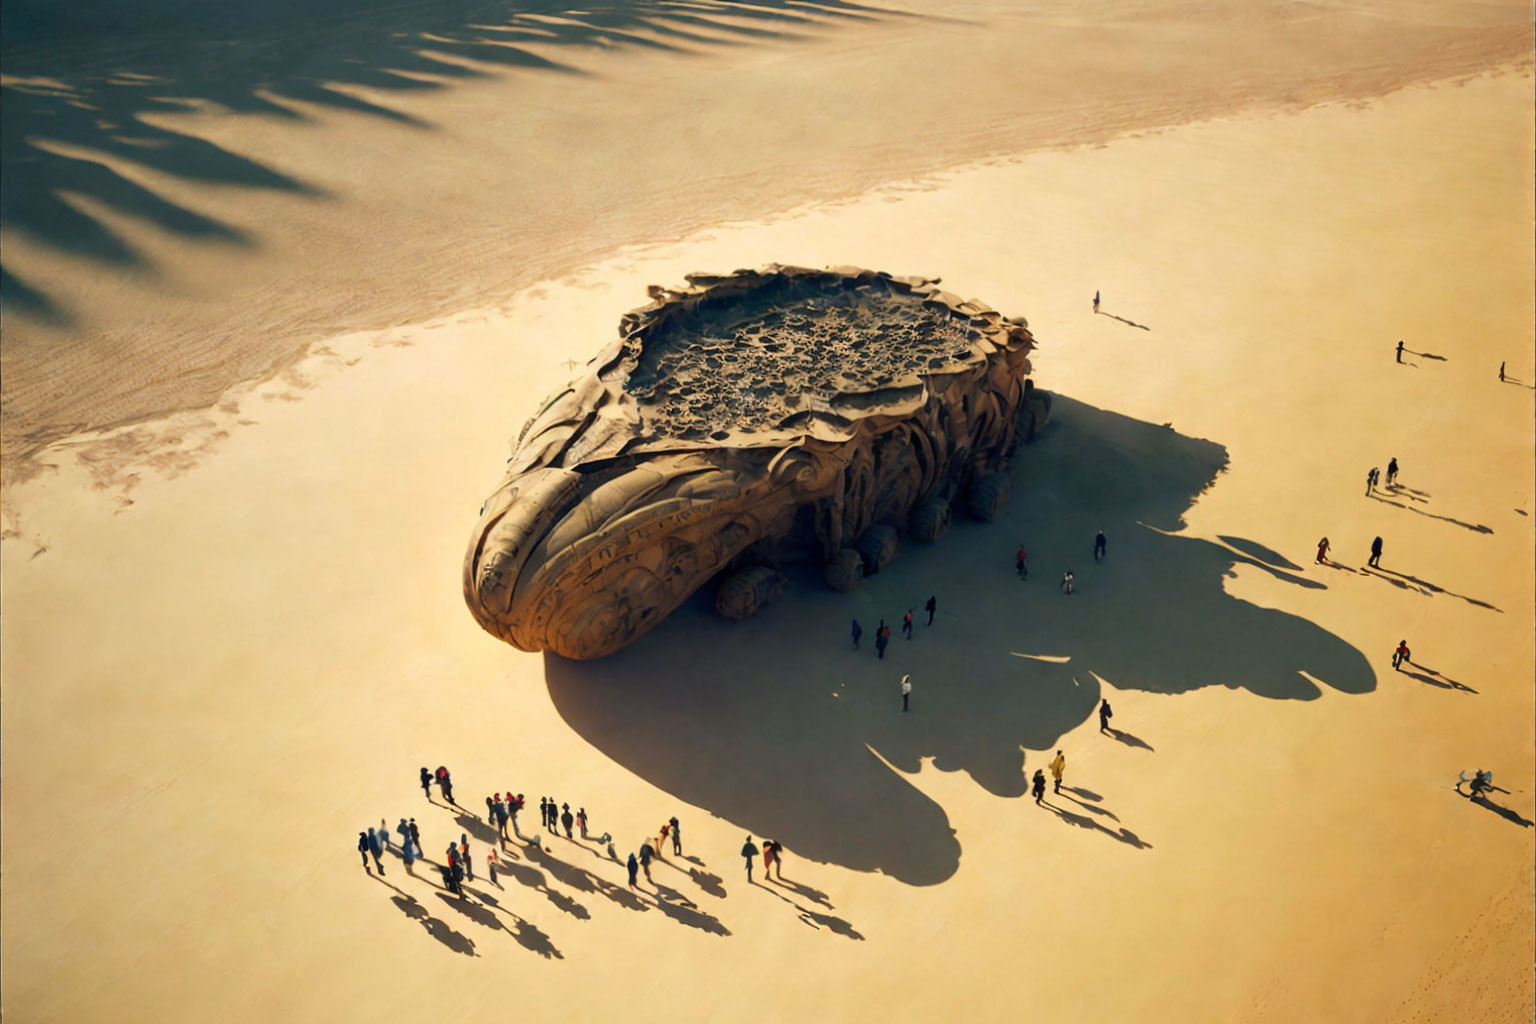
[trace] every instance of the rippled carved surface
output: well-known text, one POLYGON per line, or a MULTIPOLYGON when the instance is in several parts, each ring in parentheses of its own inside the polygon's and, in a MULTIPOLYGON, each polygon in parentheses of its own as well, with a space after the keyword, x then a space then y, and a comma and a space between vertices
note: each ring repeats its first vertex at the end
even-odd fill
POLYGON ((902 527, 916 502, 1002 468, 1012 447, 1033 340, 1024 322, 939 290, 936 280, 895 277, 857 268, 813 269, 775 266, 725 275, 690 275, 685 289, 652 289, 653 302, 620 318, 620 340, 595 358, 581 376, 548 400, 522 430, 505 478, 482 509, 464 566, 465 600, 483 628, 520 648, 584 659, 611 653, 636 639, 722 570, 812 552, 829 559, 876 523, 902 527))

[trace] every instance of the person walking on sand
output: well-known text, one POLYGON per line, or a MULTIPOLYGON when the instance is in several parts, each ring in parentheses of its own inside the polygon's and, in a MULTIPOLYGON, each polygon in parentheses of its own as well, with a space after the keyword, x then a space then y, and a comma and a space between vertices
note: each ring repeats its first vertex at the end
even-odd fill
POLYGON ((1094 558, 1096 562, 1100 560, 1107 555, 1107 541, 1103 530, 1101 529, 1097 533, 1094 543, 1094 558))
POLYGON ((1099 715, 1101 723, 1100 732, 1110 732, 1109 721, 1113 713, 1110 705, 1107 699, 1103 699, 1099 708, 1099 715))
POLYGON ((1392 487, 1396 485, 1396 481, 1399 471, 1398 463, 1395 457, 1391 457, 1387 467, 1386 482, 1388 487, 1392 487))
POLYGON ((403 849, 410 850, 413 845, 413 841, 410 832, 409 826, 406 819, 401 817, 395 831, 401 835, 401 845, 403 849))
POLYGON ((667 839, 670 833, 670 822, 662 824, 659 834, 658 841, 655 847, 655 853, 658 858, 664 859, 664 850, 667 839))
POLYGON ((1371 545, 1371 554, 1367 564, 1378 568, 1383 548, 1383 541, 1381 537, 1377 535, 1374 539, 1371 545))
POLYGON ((1404 638, 1394 652, 1392 662, 1394 669, 1402 672, 1401 665, 1405 663, 1411 663, 1411 652, 1404 638))
POLYGON ((497 880, 497 868, 500 862, 499 856, 496 848, 492 847, 487 854, 487 877, 489 882, 499 888, 502 888, 497 880))
POLYGON ((1075 576, 1071 570, 1067 570, 1063 574, 1060 587, 1063 592, 1068 595, 1072 594, 1074 586, 1075 576))
POLYGON ((1379 470, 1373 466, 1368 472, 1367 477, 1367 487, 1366 494, 1370 495, 1374 488, 1379 470))
POLYGON ((654 850, 647 839, 641 843, 639 850, 639 863, 643 871, 648 882, 654 884, 650 870, 650 862, 654 854, 654 850))
POLYGON ((439 766, 436 774, 439 787, 442 795, 447 803, 453 806, 457 806, 452 795, 452 786, 451 775, 445 766, 439 766))
POLYGON ((385 874, 381 859, 382 851, 380 840, 377 833, 374 829, 369 828, 367 832, 368 847, 381 876, 385 874))
POLYGON ((775 851, 775 845, 773 841, 769 840, 765 840, 762 846, 764 880, 772 881, 772 868, 774 863, 775 851))
POLYGON ((580 807, 576 815, 576 820, 579 832, 583 840, 588 839, 588 833, 587 829, 588 821, 587 813, 585 812, 584 807, 580 807))
POLYGON ((1402 356, 1404 349, 1404 341, 1400 339, 1396 346, 1396 362, 1401 363, 1402 361, 1402 356))
POLYGON ((913 613, 910 609, 905 612, 902 624, 902 630, 907 639, 911 641, 913 634, 913 613))
POLYGON ((509 806, 508 811, 513 834, 516 838, 521 838, 521 834, 519 829, 517 816, 524 807, 525 803, 525 798, 523 794, 519 793, 515 799, 509 801, 509 806))
POLYGON ((850 633, 853 648, 856 652, 860 647, 860 641, 863 631, 857 619, 853 619, 851 626, 850 633))
POLYGON ((540 810, 541 824, 541 828, 548 828, 550 819, 549 812, 549 803, 547 797, 541 797, 540 810))
POLYGON ((673 816, 669 821, 671 828, 671 836, 675 855, 682 856, 682 850, 680 834, 680 824, 677 817, 673 816))
POLYGON ((574 822, 574 817, 567 803, 562 805, 562 812, 560 820, 568 839, 572 838, 572 829, 574 822))
POLYGON ((627 863, 628 881, 628 887, 632 890, 636 888, 639 868, 638 862, 635 855, 632 851, 628 857, 627 863))
POLYGON ((424 850, 420 843, 419 832, 419 828, 414 818, 409 818, 409 830, 411 839, 416 847, 418 856, 424 857, 424 850))
POLYGON ((420 772, 420 785, 429 801, 431 800, 431 786, 433 779, 432 772, 426 767, 421 767, 420 772))
POLYGON ((404 864, 404 869, 408 876, 414 877, 414 864, 416 857, 411 841, 407 841, 403 847, 402 857, 404 864))
POLYGON ((1032 779, 1032 789, 1034 798, 1037 805, 1042 803, 1046 788, 1046 780, 1043 770, 1037 769, 1032 779))
POLYGON ((461 833, 461 839, 459 845, 460 858, 464 866, 469 881, 474 881, 472 862, 472 857, 470 853, 469 846, 466 833, 461 833))
POLYGON ((1017 574, 1021 580, 1027 580, 1027 552, 1021 541, 1021 543, 1016 553, 1016 570, 1017 574))
MULTIPOLYGON (((782 843, 773 839, 772 844, 774 852, 774 863, 777 869, 778 879, 781 883, 783 880, 783 876, 782 872, 784 859, 784 849, 782 843)), ((770 874, 765 867, 765 879, 770 874)))
POLYGON ((1058 793, 1060 792, 1065 766, 1065 759, 1062 751, 1058 750, 1055 757, 1049 765, 1054 781, 1053 788, 1053 792, 1058 793))
POLYGON ((889 628, 882 619, 877 629, 875 643, 877 651, 877 657, 882 660, 887 646, 889 642, 889 628))
POLYGON ((487 823, 492 826, 496 826, 496 804, 499 800, 499 793, 494 798, 488 795, 485 799, 485 803, 487 807, 487 823))
POLYGON ((370 850, 368 836, 366 833, 360 831, 357 848, 360 853, 362 863, 367 873, 372 874, 372 869, 369 864, 369 860, 370 850))
POLYGON ((936 596, 932 595, 927 600, 924 607, 927 614, 927 619, 926 626, 932 626, 936 609, 936 596))
POLYGON ((1500 382, 1505 382, 1505 362, 1501 361, 1498 374, 1500 382))
POLYGON ((505 800, 498 799, 494 807, 499 835, 502 841, 508 840, 507 828, 510 818, 510 807, 512 798, 509 792, 505 800))
POLYGON ((1099 311, 1100 303, 1100 293, 1096 290, 1093 300, 1093 311, 1096 315, 1099 311))
POLYGON ((1327 554, 1330 544, 1328 538, 1324 537, 1318 542, 1315 564, 1327 564, 1327 554))
POLYGON ((752 879, 753 861, 760 851, 757 846, 753 843, 750 835, 747 835, 745 842, 741 850, 741 854, 745 860, 747 879, 750 885, 752 879))
POLYGON ((909 700, 912 687, 910 683, 910 675, 903 675, 900 684, 900 692, 902 703, 901 709, 903 713, 907 712, 909 708, 909 700))

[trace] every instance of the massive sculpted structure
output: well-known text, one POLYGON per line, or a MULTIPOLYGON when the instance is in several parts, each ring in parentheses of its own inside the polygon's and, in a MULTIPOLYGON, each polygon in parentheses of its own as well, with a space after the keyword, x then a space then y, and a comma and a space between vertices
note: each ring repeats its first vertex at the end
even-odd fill
POLYGON ((784 578, 776 566, 788 558, 819 557, 829 586, 849 590, 899 554, 901 534, 933 542, 949 527, 952 500, 983 521, 996 517, 1008 500, 1016 429, 1032 434, 1049 416, 1049 396, 1030 387, 1028 354, 1034 343, 1024 321, 939 290, 937 279, 903 278, 847 266, 823 270, 773 265, 726 275, 692 274, 682 290, 651 289, 653 302, 622 317, 619 338, 523 427, 504 480, 483 506, 464 564, 465 600, 484 629, 522 649, 584 659, 604 656, 635 640, 718 575, 717 607, 726 617, 743 618, 776 594, 784 578))

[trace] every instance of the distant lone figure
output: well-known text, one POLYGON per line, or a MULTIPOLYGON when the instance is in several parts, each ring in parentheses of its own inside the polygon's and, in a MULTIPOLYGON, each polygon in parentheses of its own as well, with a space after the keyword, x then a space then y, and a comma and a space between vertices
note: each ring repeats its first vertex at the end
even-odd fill
POLYGON ((1097 290, 1093 299, 1093 311, 1096 315, 1099 311, 1100 303, 1100 294, 1097 290))
POLYGON ((1411 652, 1407 644, 1404 638, 1393 653, 1393 666, 1395 670, 1401 671, 1401 665, 1405 663, 1411 663, 1411 652))
POLYGON ((1106 732, 1110 731, 1109 720, 1112 716, 1112 709, 1106 698, 1101 703, 1099 710, 1099 715, 1101 723, 1101 732, 1106 732))
POLYGON ((860 646, 860 640, 863 632, 862 628, 856 619, 853 619, 850 631, 853 649, 858 650, 860 646))
POLYGON ((1395 457, 1392 457, 1387 467, 1386 482, 1389 487, 1394 486, 1398 475, 1399 469, 1398 463, 1395 457))
POLYGON ((671 836, 675 856, 682 856, 682 848, 680 834, 680 824, 677 817, 673 816, 669 821, 671 828, 671 836))
POLYGON ((1069 595, 1073 592, 1073 588, 1075 576, 1071 570, 1067 570, 1063 574, 1060 586, 1063 592, 1069 595))
POLYGON ((1316 559, 1315 564, 1327 564, 1327 554, 1330 544, 1328 538, 1324 537, 1318 543, 1316 559))
POLYGON ((928 616, 926 625, 931 626, 933 621, 936 610, 936 596, 931 595, 924 606, 928 616))
POLYGON ((1374 566, 1379 566, 1383 548, 1383 542, 1381 536, 1376 536, 1371 545, 1371 554, 1367 565, 1374 566))
POLYGON ((748 835, 741 850, 741 854, 745 860, 747 879, 750 884, 752 880, 753 861, 760 851, 757 846, 753 843, 750 835, 748 835))
POLYGON ((1501 361, 1499 369, 1499 380, 1504 383, 1505 380, 1505 362, 1501 361))
POLYGON ((911 640, 913 635, 913 612, 909 608, 904 615, 902 623, 902 630, 908 640, 911 640))
POLYGON ((1054 779, 1053 792, 1058 793, 1060 792, 1065 765, 1065 759, 1062 751, 1058 750, 1055 757, 1050 763, 1049 767, 1054 779))
POLYGON ((881 619, 877 629, 875 642, 877 651, 877 657, 883 660, 884 653, 889 641, 890 630, 888 626, 881 619))
POLYGON ((1046 787, 1046 783, 1044 771, 1037 769, 1032 780, 1032 788, 1034 797, 1037 805, 1042 802, 1046 787))
POLYGON ((1400 340, 1396 346, 1396 361, 1400 364, 1402 361, 1402 356, 1404 348, 1404 341, 1400 340))
POLYGON ((1021 543, 1016 553, 1016 571, 1021 580, 1027 580, 1027 552, 1021 543))
POLYGON ((909 707, 909 699, 912 688, 910 682, 910 675, 903 675, 900 684, 900 692, 902 703, 902 712, 907 712, 909 707))
POLYGON ((1101 560, 1107 553, 1107 541, 1103 530, 1099 530, 1097 534, 1094 543, 1094 557, 1095 561, 1101 560))

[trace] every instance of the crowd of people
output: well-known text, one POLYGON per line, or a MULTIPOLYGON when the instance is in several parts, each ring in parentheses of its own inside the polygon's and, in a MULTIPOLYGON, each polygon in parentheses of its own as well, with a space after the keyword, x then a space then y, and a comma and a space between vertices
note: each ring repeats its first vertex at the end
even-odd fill
MULTIPOLYGON (((622 858, 614 845, 611 833, 591 834, 587 809, 546 796, 539 799, 540 828, 571 841, 592 842, 605 851, 609 859, 627 867, 629 888, 637 889, 640 874, 654 884, 650 870, 653 859, 664 858, 667 847, 675 857, 684 857, 681 821, 674 815, 661 824, 654 837, 645 836, 634 851, 622 858)), ((484 798, 487 824, 498 830, 498 840, 485 853, 485 874, 488 881, 497 885, 497 872, 504 869, 503 853, 508 853, 514 840, 531 847, 544 848, 543 832, 526 837, 521 831, 518 816, 525 806, 525 794, 499 791, 484 798)), ((396 828, 398 843, 392 842, 385 820, 358 833, 358 848, 365 871, 385 876, 384 854, 397 852, 407 873, 415 877, 415 862, 426 859, 415 817, 401 817, 396 828)), ((475 881, 474 859, 467 831, 446 846, 442 863, 435 865, 441 876, 441 887, 452 894, 464 895, 463 883, 475 881)), ((419 773, 420 787, 431 802, 434 784, 443 803, 461 812, 465 810, 454 798, 452 773, 443 765, 434 770, 422 766, 419 773)), ((771 879, 775 866, 782 881, 783 845, 766 839, 760 852, 748 836, 747 878, 751 882, 752 857, 763 854, 765 878, 771 879)))

